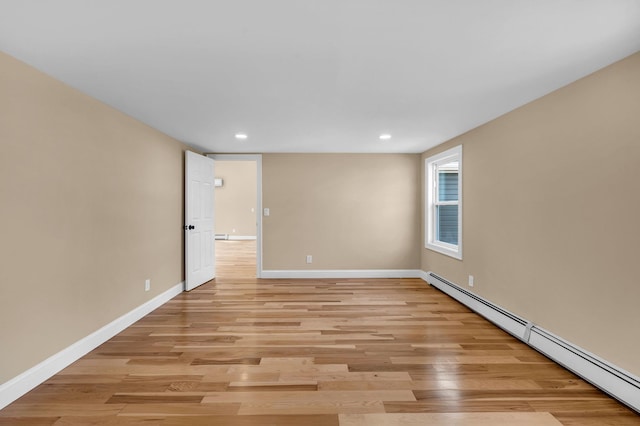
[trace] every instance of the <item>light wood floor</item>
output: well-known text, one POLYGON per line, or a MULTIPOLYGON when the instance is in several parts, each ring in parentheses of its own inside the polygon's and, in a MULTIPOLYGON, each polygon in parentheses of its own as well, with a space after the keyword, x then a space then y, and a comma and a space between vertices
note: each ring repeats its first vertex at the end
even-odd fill
POLYGON ((243 277, 239 271, 256 274, 249 264, 255 244, 235 242, 219 242, 218 278, 189 293, 183 293, 0 412, 0 425, 159 425, 300 425, 383 426, 406 425, 640 425, 640 418, 630 410, 500 330, 455 301, 417 279, 315 280, 259 280, 243 277), (225 259, 224 251, 236 251, 225 259), (234 269, 234 255, 239 266, 234 269))
POLYGON ((243 240, 239 241, 231 240, 216 240, 216 273, 218 282, 236 278, 243 279, 256 277, 256 240, 243 240))

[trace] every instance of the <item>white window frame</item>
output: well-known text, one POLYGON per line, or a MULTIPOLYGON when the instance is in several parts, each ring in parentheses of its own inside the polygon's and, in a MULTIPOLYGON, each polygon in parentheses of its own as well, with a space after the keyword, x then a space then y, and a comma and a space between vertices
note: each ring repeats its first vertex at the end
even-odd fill
POLYGON ((463 167, 462 158, 462 145, 460 145, 425 159, 425 248, 462 260, 462 176, 463 167), (458 244, 456 245, 441 241, 435 240, 436 218, 435 210, 437 205, 455 205, 457 202, 437 202, 436 199, 438 179, 436 174, 437 166, 446 164, 457 160, 459 164, 458 177, 458 244))

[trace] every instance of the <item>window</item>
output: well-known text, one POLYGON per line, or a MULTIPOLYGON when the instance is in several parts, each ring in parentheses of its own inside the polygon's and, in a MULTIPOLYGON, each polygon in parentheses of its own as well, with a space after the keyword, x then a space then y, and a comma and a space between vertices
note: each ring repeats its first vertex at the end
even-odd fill
POLYGON ((462 260, 462 146, 458 146, 426 159, 425 164, 426 196, 425 217, 425 248, 433 250, 462 260))

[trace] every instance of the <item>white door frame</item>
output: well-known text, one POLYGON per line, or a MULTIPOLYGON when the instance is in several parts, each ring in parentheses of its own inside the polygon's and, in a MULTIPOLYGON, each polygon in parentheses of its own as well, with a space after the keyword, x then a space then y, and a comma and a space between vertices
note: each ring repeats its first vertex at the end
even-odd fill
POLYGON ((256 186, 257 184, 256 217, 256 277, 261 279, 262 273, 262 215, 263 211, 262 206, 262 154, 206 154, 207 157, 211 158, 215 161, 255 161, 257 168, 256 173, 257 177, 256 186))

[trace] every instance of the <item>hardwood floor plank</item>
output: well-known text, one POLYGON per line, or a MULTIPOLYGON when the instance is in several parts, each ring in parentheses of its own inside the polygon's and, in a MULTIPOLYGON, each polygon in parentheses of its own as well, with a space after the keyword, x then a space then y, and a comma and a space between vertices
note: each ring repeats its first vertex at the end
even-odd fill
POLYGON ((571 426, 640 425, 640 416, 501 330, 442 293, 418 279, 361 279, 257 280, 255 276, 255 241, 218 241, 218 278, 188 293, 180 294, 1 411, 0 425, 64 426, 79 425, 113 426, 248 425, 329 425, 356 426, 431 424, 571 426))
POLYGON ((413 393, 409 390, 367 390, 363 391, 322 391, 310 392, 276 391, 267 393, 246 391, 244 392, 217 392, 207 393, 201 402, 206 403, 215 403, 222 402, 226 403, 237 402, 245 402, 258 401, 268 403, 277 403, 281 402, 292 403, 298 402, 302 403, 325 402, 333 402, 337 403, 350 402, 385 401, 415 401, 416 399, 413 393))
POLYGON ((0 426, 52 426, 61 419, 59 417, 0 417, 0 426))
POLYGON ((244 383, 240 382, 231 382, 229 385, 227 390, 231 392, 236 391, 240 392, 263 391, 318 391, 318 386, 316 382, 248 382, 244 383))
POLYGON ((275 415, 224 416, 174 417, 167 418, 161 426, 267 426, 339 426, 338 416, 333 414, 327 415, 294 415, 290 414, 285 416, 275 415))
POLYGON ((16 402, 6 407, 0 411, 0 418, 5 417, 34 417, 79 416, 116 416, 124 408, 124 404, 104 404, 67 402, 63 403, 58 402, 48 403, 24 403, 16 402))
POLYGON ((622 413, 597 415, 593 413, 554 413, 554 415, 564 426, 636 426, 640 423, 636 414, 632 413, 622 413))
POLYGON ((436 425, 494 426, 502 424, 512 426, 558 426, 562 424, 548 413, 444 413, 437 414, 341 414, 339 418, 340 426, 413 426, 436 425))
POLYGON ((241 407, 238 413, 241 416, 266 415, 279 415, 285 417, 290 415, 311 414, 329 414, 352 413, 384 413, 384 404, 380 401, 342 401, 338 402, 334 401, 278 402, 268 403, 256 401, 242 403, 241 407))
POLYGON ((438 400, 430 401, 420 400, 413 403, 401 402, 390 402, 384 404, 386 413, 456 413, 479 412, 531 412, 535 411, 526 401, 520 400, 484 401, 443 400, 438 400))
POLYGON ((233 415, 237 414, 240 407, 240 403, 213 403, 209 404, 197 403, 142 403, 138 404, 128 404, 123 407, 118 416, 131 416, 139 418, 145 417, 152 418, 163 418, 173 416, 203 416, 215 414, 220 415, 233 415))
POLYGON ((76 417, 63 417, 52 426, 161 426, 164 421, 164 417, 152 418, 154 417, 144 418, 109 417, 76 417))
POLYGON ((154 393, 150 394, 146 393, 126 394, 114 394, 105 404, 165 404, 188 403, 201 403, 205 394, 187 394, 184 392, 167 392, 165 393, 154 393))

